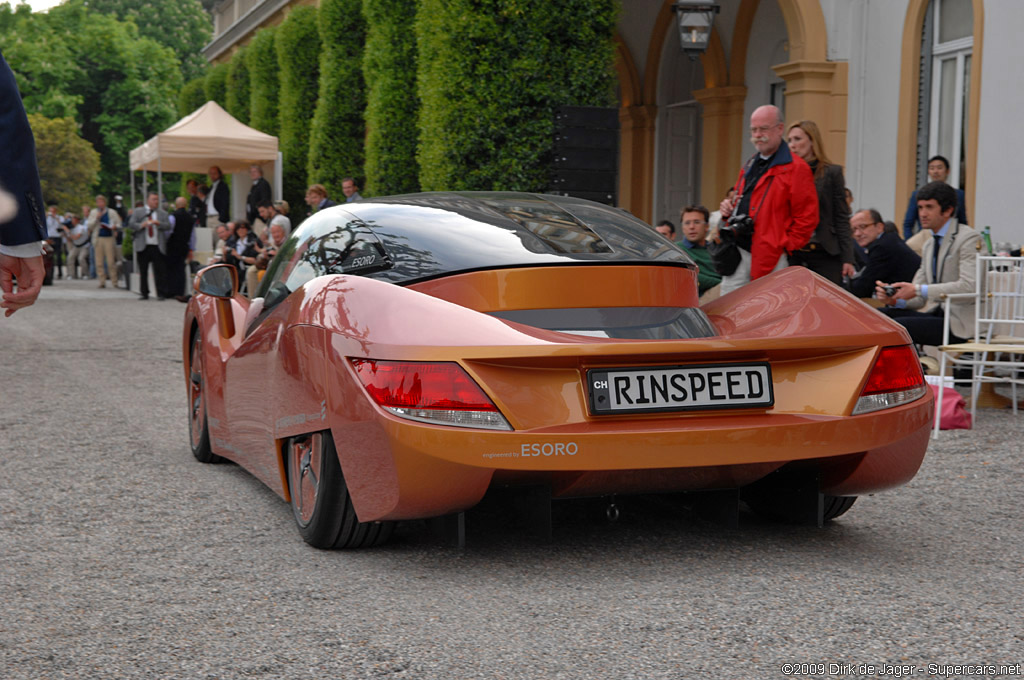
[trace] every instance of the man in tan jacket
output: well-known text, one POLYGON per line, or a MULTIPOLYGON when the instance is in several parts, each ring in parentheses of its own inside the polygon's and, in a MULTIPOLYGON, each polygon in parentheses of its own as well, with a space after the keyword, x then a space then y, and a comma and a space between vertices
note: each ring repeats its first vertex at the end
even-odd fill
MULTIPOLYGON (((937 346, 943 344, 944 314, 941 297, 950 294, 974 293, 976 286, 976 262, 979 234, 967 225, 959 223, 955 217, 958 204, 956 190, 943 182, 930 182, 917 192, 918 212, 923 231, 930 230, 933 235, 923 246, 920 265, 911 282, 877 283, 876 297, 889 306, 879 310, 906 327, 913 341, 918 344, 937 346), (886 294, 886 286, 891 286, 893 295, 886 294)), ((964 342, 973 336, 976 310, 973 298, 953 299, 950 306, 950 343, 964 342)))
POLYGON ((101 194, 96 197, 96 207, 91 211, 87 220, 87 228, 95 247, 96 259, 96 269, 99 280, 99 288, 105 288, 108 276, 113 287, 117 287, 118 276, 116 268, 116 240, 117 230, 122 227, 122 221, 117 212, 108 208, 105 196, 101 194))

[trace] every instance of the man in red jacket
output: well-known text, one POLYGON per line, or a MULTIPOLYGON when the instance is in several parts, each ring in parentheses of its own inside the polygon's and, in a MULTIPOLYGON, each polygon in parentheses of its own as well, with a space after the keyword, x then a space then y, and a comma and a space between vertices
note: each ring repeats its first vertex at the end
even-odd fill
POLYGON ((788 265, 787 254, 807 244, 819 221, 818 199, 812 172, 805 161, 792 155, 783 140, 784 122, 778 108, 774 106, 760 106, 751 115, 751 140, 757 151, 742 168, 735 186, 737 198, 723 200, 720 206, 723 222, 733 215, 746 215, 753 219, 753 234, 746 233, 741 226, 736 233, 742 262, 733 274, 723 277, 722 292, 726 292, 788 265))

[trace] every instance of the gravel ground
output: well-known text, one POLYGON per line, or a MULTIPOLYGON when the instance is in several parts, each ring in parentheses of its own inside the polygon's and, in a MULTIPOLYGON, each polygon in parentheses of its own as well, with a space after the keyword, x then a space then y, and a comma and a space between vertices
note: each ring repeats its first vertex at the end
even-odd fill
POLYGON ((236 465, 201 466, 189 454, 180 343, 183 304, 140 300, 125 291, 97 290, 92 282, 58 282, 34 306, 0 322, 3 398, 0 425, 0 678, 681 678, 898 677, 900 673, 856 668, 861 664, 912 664, 903 677, 996 677, 992 674, 928 673, 928 664, 1020 664, 1024 659, 1021 439, 1024 414, 984 411, 975 430, 944 433, 931 447, 921 472, 907 487, 860 500, 846 516, 824 529, 773 525, 744 514, 740 530, 729 530, 698 520, 672 497, 622 498, 622 520, 610 525, 594 503, 557 504, 554 542, 546 545, 502 524, 500 513, 478 513, 468 516, 468 547, 460 552, 435 540, 420 522, 401 526, 389 546, 364 552, 320 552, 301 542, 286 504, 236 465), (850 664, 853 669, 791 669, 783 663, 850 664))

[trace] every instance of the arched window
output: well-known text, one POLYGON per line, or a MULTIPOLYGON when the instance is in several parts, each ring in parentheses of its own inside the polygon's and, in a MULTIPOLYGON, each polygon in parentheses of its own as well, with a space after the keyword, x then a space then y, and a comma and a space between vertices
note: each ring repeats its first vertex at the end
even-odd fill
POLYGON ((944 156, 951 163, 948 181, 953 187, 964 188, 966 169, 971 64, 974 45, 974 18, 971 0, 930 0, 922 30, 917 159, 917 187, 927 182, 927 160, 936 155, 944 156))

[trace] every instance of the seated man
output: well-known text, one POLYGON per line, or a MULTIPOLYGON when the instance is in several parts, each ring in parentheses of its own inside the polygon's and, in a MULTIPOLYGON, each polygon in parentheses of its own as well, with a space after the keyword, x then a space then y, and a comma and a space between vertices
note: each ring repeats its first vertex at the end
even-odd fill
POLYGON ((700 294, 717 285, 721 282, 721 276, 716 270, 712 263, 711 257, 706 245, 709 228, 709 211, 702 205, 684 207, 681 213, 681 227, 683 238, 681 244, 686 250, 689 255, 699 266, 698 284, 700 294))
MULTIPOLYGON (((965 224, 960 224, 954 216, 957 209, 957 194, 953 188, 944 182, 932 181, 917 192, 918 214, 923 230, 928 229, 935 235, 924 244, 921 263, 911 282, 886 283, 882 280, 876 281, 876 297, 889 306, 880 310, 906 327, 914 343, 924 345, 942 345, 943 339, 944 311, 940 300, 944 294, 975 293, 976 263, 980 234, 965 224), (891 285, 890 296, 884 289, 891 285)), ((952 299, 950 309, 950 343, 963 342, 974 334, 975 305, 972 298, 952 299)))
POLYGON ((921 257, 908 247, 896 233, 890 233, 878 211, 874 209, 866 209, 855 212, 850 221, 853 239, 860 248, 866 249, 866 263, 854 278, 849 280, 848 288, 854 295, 864 298, 870 297, 875 293, 876 281, 905 281, 913 278, 921 263, 921 257))

